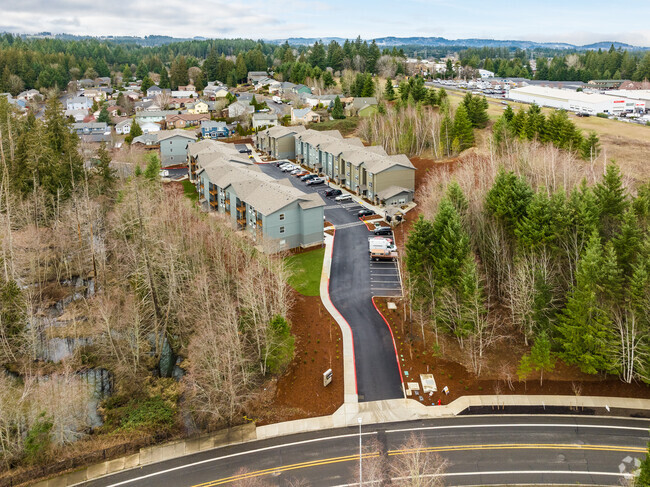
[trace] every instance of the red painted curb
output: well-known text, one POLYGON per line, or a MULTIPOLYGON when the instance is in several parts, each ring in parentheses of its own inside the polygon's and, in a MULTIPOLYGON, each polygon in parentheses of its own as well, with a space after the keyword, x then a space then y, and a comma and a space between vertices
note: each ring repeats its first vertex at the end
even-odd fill
POLYGON ((400 379, 404 390, 404 382, 403 373, 401 368, 401 364, 394 336, 391 328, 388 322, 384 316, 379 310, 374 300, 375 298, 373 295, 372 302, 378 314, 381 316, 389 330, 393 344, 399 371, 400 375, 400 379))
MULTIPOLYGON (((356 364, 354 348, 354 336, 351 329, 350 325, 337 308, 333 304, 330 297, 329 290, 330 284, 330 280, 328 276, 327 287, 327 299, 330 305, 339 312, 341 319, 345 322, 349 329, 352 342, 353 365, 354 367, 355 392, 358 396, 358 387, 356 369, 356 364)), ((331 265, 333 252, 335 232, 335 228, 333 231, 334 233, 332 236, 332 244, 330 252, 330 274, 331 272, 331 265)), ((344 366, 345 368, 345 361, 344 366)))

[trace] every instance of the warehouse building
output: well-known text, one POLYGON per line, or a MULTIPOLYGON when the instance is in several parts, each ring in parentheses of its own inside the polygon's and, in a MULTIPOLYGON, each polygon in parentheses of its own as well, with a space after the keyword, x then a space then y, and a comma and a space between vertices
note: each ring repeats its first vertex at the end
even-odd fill
MULTIPOLYGON (((612 115, 619 115, 635 109, 637 102, 624 97, 594 93, 589 93, 537 86, 527 86, 522 88, 510 89, 509 98, 515 101, 570 111, 594 115, 598 113, 604 113, 612 115)), ((642 107, 645 109, 645 102, 642 107)))
POLYGON ((278 251, 301 247, 304 248, 322 244, 324 233, 324 201, 318 193, 306 193, 294 187, 289 179, 277 180, 261 171, 259 167, 247 158, 242 156, 233 145, 211 140, 204 140, 188 146, 188 161, 190 180, 194 182, 200 197, 200 202, 205 209, 215 211, 225 216, 237 230, 248 231, 253 240, 267 250, 278 251))

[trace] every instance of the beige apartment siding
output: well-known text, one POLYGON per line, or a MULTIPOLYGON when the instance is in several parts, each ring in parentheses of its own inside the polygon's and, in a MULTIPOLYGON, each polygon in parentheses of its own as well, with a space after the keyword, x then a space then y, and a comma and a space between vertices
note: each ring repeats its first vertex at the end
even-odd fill
POLYGON ((295 144, 293 136, 284 136, 276 140, 273 157, 285 159, 283 158, 295 159, 295 144))
POLYGON ((403 167, 404 166, 394 166, 393 168, 387 169, 373 176, 373 186, 372 191, 373 195, 386 189, 392 186, 397 186, 409 189, 414 189, 415 170, 403 167))

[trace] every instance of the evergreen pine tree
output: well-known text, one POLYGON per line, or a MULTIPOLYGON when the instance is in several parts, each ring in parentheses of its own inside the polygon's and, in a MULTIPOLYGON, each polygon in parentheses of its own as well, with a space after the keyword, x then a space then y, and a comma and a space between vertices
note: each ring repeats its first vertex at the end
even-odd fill
POLYGON ((395 99, 395 92, 393 86, 392 80, 388 79, 387 78, 385 86, 384 95, 384 96, 387 100, 391 101, 395 99))
POLYGON ((335 119, 344 119, 345 117, 343 106, 339 97, 337 95, 336 97, 333 104, 332 113, 332 117, 335 119))
POLYGON ((515 175, 513 171, 507 172, 502 166, 498 172, 493 185, 487 193, 485 207, 487 211, 495 217, 503 222, 505 226, 513 231, 517 228, 518 222, 526 215, 528 207, 533 196, 533 191, 524 179, 515 175))
POLYGON ((110 123, 111 120, 106 105, 102 105, 102 107, 98 116, 97 121, 100 122, 106 123, 110 123))
POLYGON ((435 265, 440 285, 455 287, 459 285, 460 274, 462 266, 470 251, 469 236, 462 226, 460 217, 454 205, 445 197, 440 203, 433 225, 433 240, 436 244, 435 253, 435 265))
POLYGON ((520 244, 525 248, 533 251, 544 248, 548 248, 552 244, 555 237, 554 220, 550 202, 545 190, 541 189, 532 196, 524 214, 515 224, 515 234, 520 244))
POLYGON ((638 253, 641 251, 642 235, 641 229, 639 228, 636 216, 632 208, 628 208, 623 215, 620 232, 614 236, 612 240, 617 257, 618 265, 622 273, 626 278, 630 278, 638 253))
POLYGON ((102 142, 98 150, 98 162, 96 166, 99 190, 100 194, 110 194, 113 190, 116 180, 116 171, 110 167, 111 157, 106 148, 105 142, 102 142))
POLYGON ((158 86, 162 89, 170 89, 171 85, 167 69, 163 66, 163 67, 160 74, 160 81, 158 86))
POLYGON ((620 171, 616 164, 608 164, 602 181, 595 185, 593 192, 595 196, 600 218, 600 228, 603 236, 607 239, 611 238, 618 230, 625 210, 629 205, 625 188, 623 186, 620 171))
POLYGON ((454 119, 453 131, 454 137, 459 140, 459 150, 462 151, 474 145, 474 137, 472 124, 468 117, 465 107, 462 104, 458 106, 454 119))
POLYGON ((599 139, 596 133, 592 131, 589 135, 585 140, 581 148, 581 152, 583 159, 591 161, 597 158, 600 153, 600 144, 599 139))

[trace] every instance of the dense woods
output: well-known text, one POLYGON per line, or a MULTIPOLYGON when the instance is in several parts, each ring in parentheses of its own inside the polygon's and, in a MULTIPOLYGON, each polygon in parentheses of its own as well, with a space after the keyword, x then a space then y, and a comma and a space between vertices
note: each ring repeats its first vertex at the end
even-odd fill
MULTIPOLYGON (((187 82, 187 68, 200 68, 194 78, 200 89, 208 81, 219 80, 232 86, 246 80, 247 71, 274 70, 283 80, 298 83, 321 81, 325 89, 335 83, 327 68, 336 73, 346 70, 391 78, 408 73, 404 48, 379 48, 375 42, 362 41, 360 37, 353 41, 346 40, 342 45, 333 40, 327 45, 317 41, 313 46, 289 46, 242 39, 222 39, 182 41, 154 47, 145 47, 132 43, 123 43, 95 40, 27 39, 4 33, 0 38, 0 92, 6 91, 15 95, 24 89, 64 88, 73 80, 125 73, 124 77, 136 76, 143 80, 150 72, 161 76, 161 84, 166 86, 168 75, 172 89, 187 82)), ((440 57, 453 52, 459 53, 459 66, 469 68, 483 68, 505 77, 520 77, 553 80, 628 79, 639 81, 650 77, 650 54, 611 48, 607 51, 587 51, 582 53, 540 50, 485 48, 452 48, 437 53, 440 57), (529 60, 536 59, 537 71, 533 73, 529 60)), ((459 73, 458 67, 450 63, 446 72, 439 74, 445 77, 459 73)), ((357 96, 371 96, 358 93, 348 85, 343 92, 357 96)), ((410 55, 414 48, 406 48, 410 55)))
POLYGON ((650 184, 622 179, 616 164, 601 165, 580 163, 572 153, 547 144, 516 139, 495 146, 489 157, 476 155, 453 172, 432 177, 420 195, 424 213, 408 238, 406 262, 411 299, 418 319, 436 334, 445 333, 455 337, 467 354, 467 361, 479 375, 484 352, 505 333, 516 333, 534 349, 520 363, 520 377, 525 378, 532 368, 545 370, 556 356, 588 373, 617 373, 623 381, 650 380, 648 365, 650 346, 650 236, 649 232, 650 184))
POLYGON ((101 442, 102 435, 169 434, 240 422, 248 401, 253 400, 260 384, 273 374, 281 373, 293 356, 293 339, 287 318, 291 303, 283 260, 255 250, 223 222, 200 213, 181 192, 160 185, 157 156, 149 157, 148 166, 129 179, 120 180, 110 166, 110 155, 102 145, 86 164, 79 155, 77 135, 73 135, 56 99, 49 104, 43 121, 13 115, 4 97, 0 101, 0 149, 2 176, 0 180, 0 427, 0 464, 4 468, 50 460, 60 447, 90 436, 101 442))

